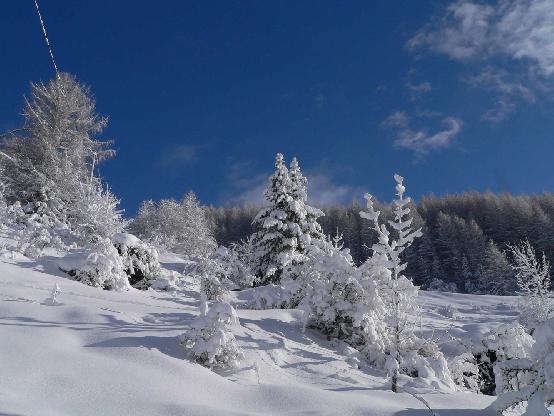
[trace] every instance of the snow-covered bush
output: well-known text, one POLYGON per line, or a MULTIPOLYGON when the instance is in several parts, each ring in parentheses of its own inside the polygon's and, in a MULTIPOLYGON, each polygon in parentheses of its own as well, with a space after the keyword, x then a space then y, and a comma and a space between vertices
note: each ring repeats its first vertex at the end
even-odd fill
POLYGON ((12 216, 9 225, 17 242, 16 250, 28 257, 34 259, 41 257, 46 249, 51 248, 58 251, 64 251, 67 247, 62 238, 66 241, 70 230, 66 225, 48 216, 39 214, 38 212, 26 213, 18 204, 14 204, 9 210, 12 216))
POLYGON ((86 251, 86 256, 84 260, 74 268, 64 271, 78 281, 93 287, 97 287, 108 290, 125 290, 130 288, 128 277, 125 271, 125 266, 122 258, 110 240, 106 238, 90 245, 86 251))
POLYGON ((478 393, 481 391, 480 380, 480 371, 479 366, 475 357, 471 352, 465 352, 455 357, 450 361, 449 366, 452 378, 456 385, 463 390, 478 393))
POLYGON ((450 304, 446 305, 444 305, 440 306, 436 309, 439 314, 447 318, 456 319, 458 315, 458 313, 457 309, 450 304))
POLYGON ((122 216, 122 210, 118 209, 119 201, 111 192, 108 188, 104 189, 99 179, 93 178, 89 182, 76 184, 74 187, 78 193, 76 201, 71 204, 68 209, 67 217, 72 229, 85 242, 94 242, 100 239, 107 238, 112 238, 115 234, 122 233, 127 223, 122 216))
POLYGON ((520 322, 532 333, 535 327, 549 318, 554 310, 554 302, 550 295, 550 265, 544 254, 539 258, 530 243, 527 240, 518 245, 514 245, 508 246, 513 258, 512 267, 516 273, 518 289, 521 296, 519 305, 520 313, 520 322))
POLYGON ((207 300, 214 301, 223 301, 224 297, 228 292, 227 288, 223 285, 217 276, 213 274, 202 274, 200 282, 200 289, 206 296, 207 300))
POLYGON ((231 369, 236 368, 243 357, 243 353, 237 343, 232 331, 232 327, 240 325, 238 317, 235 310, 230 304, 222 302, 215 302, 210 305, 206 314, 201 314, 193 323, 188 331, 181 335, 180 340, 181 344, 192 359, 202 365, 211 369, 231 369))
POLYGON ((57 298, 61 293, 61 290, 58 284, 56 283, 53 288, 51 292, 51 294, 49 298, 45 300, 45 304, 52 306, 56 306, 60 304, 57 298))
POLYGON ((354 265, 348 250, 335 247, 331 247, 327 250, 314 249, 309 253, 310 259, 302 269, 303 273, 296 280, 292 279, 286 282, 287 286, 286 295, 290 304, 291 295, 299 298, 299 309, 304 311, 306 324, 320 330, 330 338, 336 338, 344 341, 361 351, 369 362, 383 364, 384 347, 380 334, 384 331, 380 316, 384 311, 375 283, 372 279, 364 279, 354 265))
POLYGON ((519 364, 528 357, 534 340, 519 323, 515 322, 510 324, 505 324, 485 334, 479 345, 467 347, 471 350, 453 359, 449 364, 455 381, 461 388, 488 395, 500 394, 525 384, 528 377, 528 371, 524 369, 518 369, 519 364))
POLYGON ((252 309, 260 309, 258 310, 280 308, 287 305, 283 298, 283 291, 280 285, 269 284, 264 286, 260 286, 250 289, 252 293, 252 298, 251 303, 247 306, 252 309))
POLYGON ((131 234, 120 233, 113 236, 112 241, 118 253, 122 258, 125 272, 128 276, 129 282, 134 288, 144 289, 148 288, 154 280, 160 276, 162 270, 158 260, 158 254, 156 250, 131 234))
POLYGON ((220 246, 216 251, 209 256, 210 259, 217 263, 218 267, 219 278, 223 281, 228 281, 234 288, 244 288, 251 287, 255 278, 250 272, 248 267, 240 258, 235 250, 220 246))
POLYGON ((525 416, 546 416, 550 415, 548 407, 554 403, 554 319, 551 318, 546 321, 537 327, 533 334, 535 342, 530 353, 529 359, 514 360, 513 365, 518 373, 525 372, 525 383, 510 384, 510 388, 519 387, 518 390, 508 391, 500 395, 498 399, 490 406, 495 410, 501 413, 507 410, 526 402, 525 416))

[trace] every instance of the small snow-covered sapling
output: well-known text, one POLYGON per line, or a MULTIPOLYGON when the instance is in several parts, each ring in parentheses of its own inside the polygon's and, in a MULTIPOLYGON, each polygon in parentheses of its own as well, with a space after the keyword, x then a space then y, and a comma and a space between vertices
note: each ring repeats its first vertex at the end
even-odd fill
POLYGON ((60 286, 56 283, 53 288, 51 292, 51 296, 46 301, 47 304, 52 305, 58 305, 60 304, 57 298, 62 292, 60 286))

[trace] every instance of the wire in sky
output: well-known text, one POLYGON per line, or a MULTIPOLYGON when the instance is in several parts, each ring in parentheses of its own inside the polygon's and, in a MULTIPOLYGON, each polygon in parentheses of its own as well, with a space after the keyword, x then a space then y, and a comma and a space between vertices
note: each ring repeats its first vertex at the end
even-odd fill
POLYGON ((47 33, 43 19, 39 8, 38 1, 34 0, 35 5, 42 29, 44 36, 51 58, 55 71, 57 77, 59 77, 59 72, 56 63, 51 45, 48 38, 47 33))

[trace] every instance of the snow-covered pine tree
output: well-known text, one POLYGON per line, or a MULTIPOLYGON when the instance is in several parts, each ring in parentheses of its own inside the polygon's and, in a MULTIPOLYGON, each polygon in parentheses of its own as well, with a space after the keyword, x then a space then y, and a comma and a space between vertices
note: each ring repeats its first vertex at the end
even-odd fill
POLYGON ((262 285, 279 282, 284 269, 294 262, 302 261, 303 257, 297 250, 299 237, 302 233, 298 222, 293 222, 290 210, 291 204, 294 200, 291 191, 291 180, 282 153, 277 153, 275 163, 276 171, 270 178, 268 187, 265 192, 265 198, 268 205, 260 210, 253 221, 261 228, 253 237, 253 254, 252 261, 253 271, 256 277, 255 285, 262 285))
POLYGON ((544 253, 539 258, 534 249, 527 239, 518 245, 509 245, 508 247, 512 257, 512 267, 516 274, 518 291, 521 296, 519 305, 520 313, 519 321, 531 334, 534 328, 548 319, 554 310, 554 302, 550 295, 550 265, 544 253))
POLYGON ((371 194, 366 194, 367 206, 366 211, 360 211, 361 217, 369 220, 373 229, 378 234, 378 242, 372 246, 373 254, 364 267, 377 282, 379 293, 384 303, 384 319, 386 323, 385 341, 388 349, 387 368, 392 380, 391 388, 393 392, 397 392, 397 384, 399 371, 402 365, 402 354, 413 345, 413 319, 417 312, 416 298, 418 294, 418 288, 403 273, 407 265, 399 258, 403 251, 413 243, 414 239, 422 235, 420 229, 415 230, 411 228, 412 219, 408 217, 410 210, 407 206, 411 198, 404 198, 405 189, 402 176, 395 174, 397 198, 394 202, 394 220, 389 222, 389 226, 394 230, 396 237, 392 236, 386 225, 378 223, 380 212, 374 209, 374 202, 371 194))
POLYGON ((291 187, 291 193, 292 200, 289 208, 292 216, 291 220, 300 225, 300 232, 298 235, 298 241, 297 250, 302 253, 306 252, 312 243, 321 242, 325 241, 325 236, 320 225, 317 220, 325 214, 320 209, 310 206, 308 202, 307 186, 308 182, 306 177, 302 173, 297 159, 294 157, 291 163, 289 172, 291 187))

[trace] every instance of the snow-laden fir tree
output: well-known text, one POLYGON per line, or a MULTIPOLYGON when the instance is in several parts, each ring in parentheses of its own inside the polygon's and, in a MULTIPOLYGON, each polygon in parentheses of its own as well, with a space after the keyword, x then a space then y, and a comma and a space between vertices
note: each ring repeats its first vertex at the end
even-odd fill
POLYGON ((260 210, 253 221, 261 228, 253 237, 253 252, 252 261, 253 271, 257 279, 255 283, 259 285, 278 282, 285 267, 295 262, 302 261, 303 257, 297 250, 298 242, 298 236, 301 232, 300 227, 296 222, 291 221, 290 205, 293 201, 291 182, 288 170, 285 164, 283 155, 278 152, 275 163, 276 171, 270 178, 268 187, 265 192, 265 198, 268 205, 260 210))
POLYGON ((188 331, 181 335, 180 340, 181 344, 189 356, 194 360, 200 364, 211 369, 220 369, 224 370, 236 368, 243 357, 243 353, 237 343, 232 330, 236 327, 240 325, 236 311, 230 304, 223 302, 214 302, 210 304, 208 310, 205 310, 207 305, 204 299, 201 305, 201 313, 193 323, 188 331))
POLYGON ((403 364, 402 357, 405 352, 414 347, 413 320, 417 313, 416 298, 419 290, 403 273, 407 265, 399 258, 403 251, 413 243, 414 239, 422 235, 420 229, 414 230, 411 227, 412 220, 409 216, 410 210, 407 206, 411 199, 404 197, 405 188, 403 184, 403 177, 395 174, 397 198, 394 202, 394 220, 388 222, 393 231, 394 236, 385 224, 380 224, 379 219, 380 212, 375 210, 373 198, 369 193, 365 195, 367 202, 366 211, 360 211, 361 217, 367 219, 378 236, 378 242, 372 246, 373 255, 364 266, 365 272, 370 274, 377 283, 379 293, 384 304, 384 314, 383 318, 386 324, 385 340, 388 352, 388 356, 386 365, 392 381, 392 391, 396 392, 399 372, 403 364))
POLYGON ((308 202, 307 184, 308 184, 307 178, 302 174, 298 160, 293 157, 289 171, 292 201, 289 208, 291 215, 291 220, 299 225, 301 231, 297 235, 298 242, 297 249, 299 252, 304 253, 308 250, 312 244, 321 243, 325 241, 325 236, 320 225, 317 220, 325 215, 320 209, 310 206, 308 202))
POLYGON ((532 333, 535 327, 548 319, 551 315, 554 309, 554 303, 550 295, 550 265, 544 253, 539 258, 535 250, 527 239, 517 245, 509 245, 509 250, 512 256, 512 266, 516 274, 517 283, 520 300, 519 306, 520 312, 519 321, 526 327, 528 331, 532 333))
POLYGON ((143 202, 136 217, 130 225, 130 230, 142 239, 170 251, 189 256, 202 256, 209 255, 217 247, 207 220, 205 210, 200 204, 195 194, 191 191, 186 194, 181 201, 170 199, 162 200, 157 203, 151 200, 143 202))
POLYGON ((323 244, 325 237, 317 219, 323 215, 322 211, 309 205, 307 199, 307 179, 303 176, 297 158, 293 159, 289 171, 286 166, 282 154, 277 154, 276 161, 276 171, 270 180, 265 196, 268 206, 260 210, 254 221, 261 229, 253 236, 253 268, 258 280, 257 284, 263 284, 279 282, 283 273, 288 270, 290 278, 294 278, 294 268, 305 260, 310 247, 315 244, 323 244))

